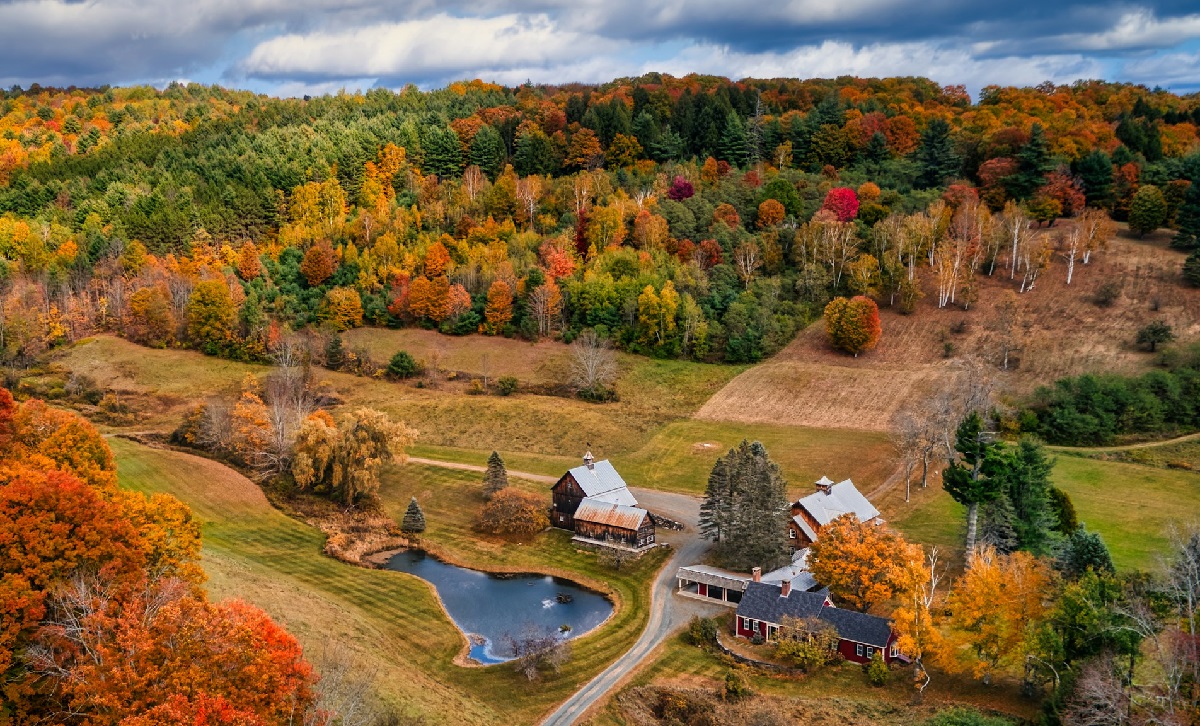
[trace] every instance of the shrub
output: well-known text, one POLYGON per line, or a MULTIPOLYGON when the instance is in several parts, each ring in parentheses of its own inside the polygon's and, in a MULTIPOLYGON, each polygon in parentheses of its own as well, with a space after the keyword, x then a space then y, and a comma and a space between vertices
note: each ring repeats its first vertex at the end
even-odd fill
POLYGON ((741 670, 732 670, 726 675, 723 696, 724 700, 729 701, 739 701, 754 694, 741 670))
POLYGON ((697 616, 693 616, 689 623, 687 634, 687 638, 690 643, 694 645, 706 647, 716 642, 719 626, 717 618, 706 618, 697 616))
POLYGON ((541 531, 550 525, 546 504, 539 496, 510 487, 497 492, 481 512, 479 525, 482 530, 494 534, 533 534, 541 531))
POLYGON ((399 351, 390 359, 387 369, 389 375, 398 378, 405 379, 410 378, 420 372, 420 366, 412 356, 407 351, 399 351))
POLYGON ((866 668, 867 677, 870 684, 877 687, 881 687, 885 685, 888 679, 889 673, 889 669, 883 658, 881 653, 876 653, 870 663, 866 668))
POLYGON ((1120 295, 1121 290, 1121 286, 1118 282, 1110 281, 1100 286, 1097 290, 1093 297, 1093 303, 1099 307, 1107 308, 1112 306, 1120 295))
POLYGON ((497 384, 497 391, 502 396, 506 396, 510 395, 518 390, 519 384, 518 380, 514 377, 510 376, 505 376, 498 379, 497 384))
POLYGON ((985 716, 975 709, 962 707, 955 707, 938 713, 925 722, 923 726, 1012 726, 1012 722, 1006 718, 985 716))
POLYGON ((486 393, 486 390, 481 380, 475 379, 470 382, 467 392, 470 395, 482 395, 486 393))

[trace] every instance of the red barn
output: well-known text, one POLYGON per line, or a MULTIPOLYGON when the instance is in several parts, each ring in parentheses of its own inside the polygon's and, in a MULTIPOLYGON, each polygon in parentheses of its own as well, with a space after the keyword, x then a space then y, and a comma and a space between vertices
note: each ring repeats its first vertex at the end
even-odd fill
POLYGON ((838 651, 850 662, 867 663, 879 652, 887 664, 902 658, 895 643, 896 637, 888 619, 834 607, 826 589, 816 592, 804 592, 791 589, 789 581, 779 584, 759 582, 749 582, 736 611, 736 632, 740 637, 753 638, 756 634, 766 640, 774 638, 784 618, 817 619, 829 624, 838 632, 838 651))

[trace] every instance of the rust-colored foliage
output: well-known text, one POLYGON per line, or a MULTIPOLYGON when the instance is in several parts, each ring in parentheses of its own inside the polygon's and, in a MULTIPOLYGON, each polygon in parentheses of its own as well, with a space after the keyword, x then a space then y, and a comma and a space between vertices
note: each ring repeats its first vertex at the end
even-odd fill
POLYGON ((332 276, 336 268, 336 254, 328 242, 321 242, 314 245, 307 250, 301 263, 300 270, 310 286, 315 287, 320 285, 332 276))

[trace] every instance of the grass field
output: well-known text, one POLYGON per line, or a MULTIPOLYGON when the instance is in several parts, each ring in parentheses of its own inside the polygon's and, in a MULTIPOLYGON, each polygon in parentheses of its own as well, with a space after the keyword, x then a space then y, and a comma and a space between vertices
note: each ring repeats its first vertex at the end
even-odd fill
POLYGON ((112 439, 122 485, 142 491, 171 493, 187 503, 204 523, 204 566, 210 577, 209 588, 214 598, 239 597, 261 606, 295 633, 313 657, 328 643, 344 644, 361 663, 360 672, 375 673, 378 693, 396 708, 426 717, 432 723, 531 723, 618 656, 636 637, 646 617, 649 578, 661 559, 649 557, 617 574, 598 564, 594 554, 577 552, 564 532, 549 532, 523 544, 479 539, 466 528, 475 511, 476 475, 408 465, 388 471, 384 501, 395 510, 415 492, 425 505, 430 528, 426 536, 433 548, 484 567, 560 573, 609 592, 621 604, 609 623, 575 643, 575 658, 559 673, 531 686, 507 667, 467 668, 452 665, 465 641, 441 610, 430 587, 418 579, 398 573, 353 567, 320 555, 322 534, 273 510, 256 486, 218 463, 176 452, 152 449, 126 440, 112 439))

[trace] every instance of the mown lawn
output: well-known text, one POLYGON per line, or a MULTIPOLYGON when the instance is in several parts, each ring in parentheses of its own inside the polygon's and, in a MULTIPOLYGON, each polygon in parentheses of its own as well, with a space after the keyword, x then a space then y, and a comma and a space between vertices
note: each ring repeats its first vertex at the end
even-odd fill
POLYGON ((1108 546, 1118 568, 1155 569, 1168 548, 1170 527, 1195 524, 1200 516, 1200 474, 1128 463, 1095 460, 1059 454, 1051 480, 1070 495, 1080 521, 1086 523, 1090 530, 1099 532, 1108 546))
POLYGON ((576 551, 565 532, 547 532, 521 544, 480 539, 465 528, 476 510, 474 475, 408 465, 389 471, 385 493, 389 507, 407 502, 410 489, 422 498, 430 525, 426 538, 433 549, 480 566, 556 572, 612 593, 620 605, 614 617, 599 630, 576 641, 573 660, 558 674, 531 685, 506 667, 466 668, 452 665, 465 640, 441 610, 429 585, 409 575, 350 566, 320 555, 323 534, 272 509, 249 481, 220 465, 173 452, 152 449, 124 440, 112 439, 122 484, 139 491, 171 493, 189 504, 204 524, 204 563, 213 597, 240 597, 261 606, 294 632, 314 659, 332 642, 348 648, 362 663, 360 672, 376 674, 376 687, 382 697, 402 711, 425 716, 432 723, 532 723, 613 660, 636 639, 646 619, 650 579, 663 557, 649 557, 617 574, 606 569, 593 554, 576 551))

